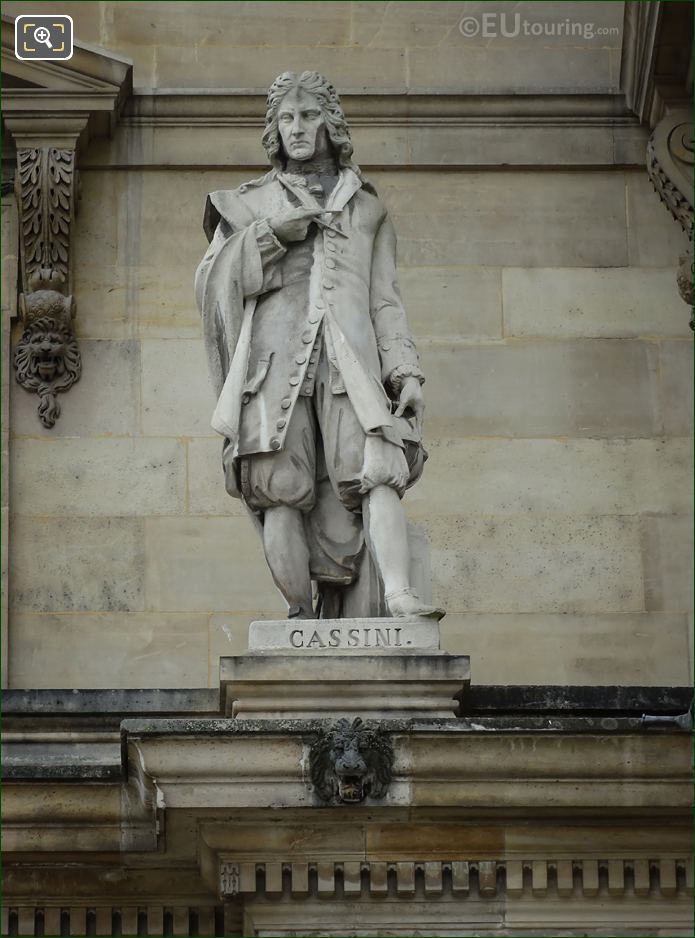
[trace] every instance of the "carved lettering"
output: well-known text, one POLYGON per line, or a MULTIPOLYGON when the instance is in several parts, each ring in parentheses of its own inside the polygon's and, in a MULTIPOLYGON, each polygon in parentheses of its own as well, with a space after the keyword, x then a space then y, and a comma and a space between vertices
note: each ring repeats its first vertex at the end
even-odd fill
MULTIPOLYGON (((287 642, 290 648, 307 650, 349 648, 369 648, 382 649, 419 644, 419 640, 413 635, 413 640, 404 641, 404 628, 388 626, 383 628, 369 627, 353 627, 348 629, 341 626, 328 627, 318 625, 310 629, 295 628, 290 630, 287 637, 287 642)), ((406 637, 410 634, 406 629, 406 637)))

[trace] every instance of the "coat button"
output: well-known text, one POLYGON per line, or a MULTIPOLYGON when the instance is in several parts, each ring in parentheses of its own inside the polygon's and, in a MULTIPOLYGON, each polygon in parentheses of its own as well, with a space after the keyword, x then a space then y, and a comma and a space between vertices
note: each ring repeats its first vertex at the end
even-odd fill
POLYGON ((325 266, 330 269, 332 269, 336 268, 336 261, 332 258, 330 257, 325 260, 325 266))
POLYGON ((389 351, 391 347, 389 344, 382 344, 381 348, 383 352, 384 351, 389 351))
POLYGON ((279 430, 283 430, 286 425, 287 421, 283 418, 279 419, 276 424, 276 428, 279 430))
POLYGON ((241 400, 242 404, 246 405, 247 404, 249 403, 251 398, 250 394, 246 393, 245 392, 242 396, 241 400))
POLYGON ((325 308, 325 304, 323 300, 319 299, 317 299, 314 304, 315 308, 318 309, 323 309, 325 308))
POLYGON ((297 365, 303 365, 306 361, 306 356, 302 355, 298 355, 295 360, 297 365))
POLYGON ((315 315, 313 315, 309 317, 308 322, 312 324, 315 324, 319 322, 319 317, 315 315))
POLYGON ((290 398, 284 398, 281 402, 280 406, 283 410, 287 410, 291 407, 292 401, 290 398))
POLYGON ((336 244, 332 242, 328 242, 326 245, 326 249, 331 252, 336 252, 337 250, 336 244))
POLYGON ((275 437, 274 437, 270 439, 270 446, 272 450, 279 450, 281 446, 281 443, 279 439, 275 437))
POLYGON ((334 284, 329 281, 324 280, 322 284, 323 288, 327 290, 331 290, 334 288, 334 284))
POLYGON ((291 376, 289 379, 289 383, 292 387, 296 386, 300 383, 300 379, 296 376, 291 376))
POLYGON ((303 344, 310 344, 314 342, 314 336, 313 332, 307 331, 303 333, 301 339, 303 344))

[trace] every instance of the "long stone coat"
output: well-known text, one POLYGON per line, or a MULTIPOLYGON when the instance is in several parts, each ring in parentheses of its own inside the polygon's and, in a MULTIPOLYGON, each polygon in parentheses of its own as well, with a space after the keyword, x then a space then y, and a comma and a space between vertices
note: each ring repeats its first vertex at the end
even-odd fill
POLYGON ((204 225, 211 244, 196 273, 196 294, 202 314, 210 370, 219 398, 211 425, 233 443, 235 456, 281 450, 298 395, 312 380, 310 355, 320 327, 337 370, 334 392, 347 392, 363 429, 402 445, 402 423, 392 418, 388 379, 398 366, 419 375, 418 356, 408 327, 397 284, 394 229, 383 205, 352 169, 345 168, 322 210, 300 177, 274 172, 234 190, 223 190, 209 194, 204 225), (302 246, 286 248, 276 239, 265 218, 292 205, 314 207, 320 212, 335 209, 337 214, 321 216, 326 223, 306 249, 313 252, 309 283, 297 281, 297 263, 288 261, 302 246))

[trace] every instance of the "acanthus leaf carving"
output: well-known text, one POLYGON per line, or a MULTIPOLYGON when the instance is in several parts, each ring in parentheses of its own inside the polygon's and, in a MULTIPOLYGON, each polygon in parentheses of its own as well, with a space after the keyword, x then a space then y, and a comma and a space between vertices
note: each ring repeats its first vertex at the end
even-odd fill
POLYGON ((20 223, 20 245, 22 292, 19 299, 19 309, 25 328, 15 352, 14 361, 17 381, 27 390, 39 394, 38 416, 46 428, 53 427, 61 411, 56 395, 67 390, 79 379, 81 372, 81 357, 72 326, 75 308, 71 290, 71 267, 70 238, 75 209, 76 175, 74 150, 51 147, 18 149, 16 186, 20 223))
POLYGON ((693 225, 694 219, 693 174, 694 156, 693 133, 693 121, 691 112, 678 110, 670 113, 657 124, 647 145, 647 171, 657 193, 675 219, 687 234, 690 242, 690 250, 680 257, 677 284, 682 299, 692 308, 693 298, 693 225))

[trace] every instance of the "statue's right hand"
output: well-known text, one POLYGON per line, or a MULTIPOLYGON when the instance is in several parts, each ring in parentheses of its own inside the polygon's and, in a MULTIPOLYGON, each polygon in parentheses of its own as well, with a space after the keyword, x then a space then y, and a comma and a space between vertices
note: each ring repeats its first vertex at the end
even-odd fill
POLYGON ((286 210, 268 218, 268 222, 279 240, 292 242, 304 240, 309 226, 317 217, 321 213, 312 208, 301 207, 286 210))

